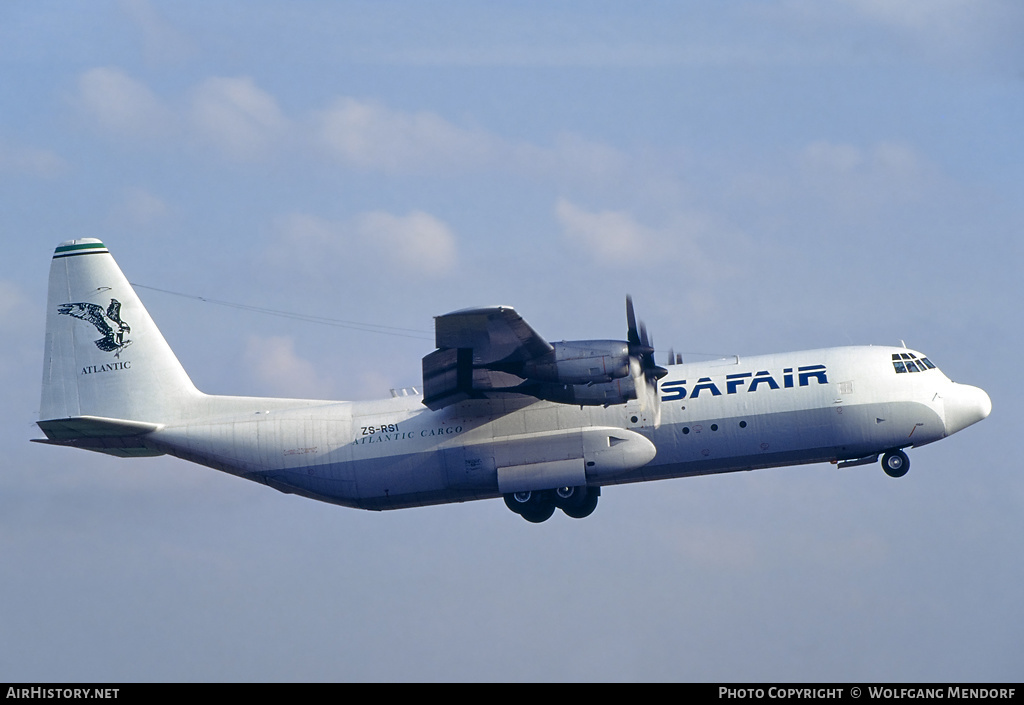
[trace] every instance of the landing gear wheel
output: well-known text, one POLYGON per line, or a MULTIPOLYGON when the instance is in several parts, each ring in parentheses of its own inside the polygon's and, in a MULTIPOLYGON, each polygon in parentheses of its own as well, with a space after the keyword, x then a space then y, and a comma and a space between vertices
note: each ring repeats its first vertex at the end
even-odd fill
MULTIPOLYGON (((573 488, 572 496, 557 503, 559 507, 569 517, 578 519, 588 517, 596 508, 600 494, 600 487, 590 487, 581 486, 573 488)), ((561 497, 562 490, 558 490, 556 496, 561 497)))
POLYGON ((520 515, 524 505, 528 502, 532 495, 530 492, 520 492, 518 493, 510 493, 503 496, 504 501, 509 510, 520 515))
POLYGON ((556 507, 555 502, 555 494, 551 491, 528 491, 508 494, 504 495, 504 500, 508 508, 518 514, 531 523, 542 523, 552 516, 556 507))
POLYGON ((585 501, 587 486, 567 486, 555 489, 555 501, 556 507, 561 509, 570 508, 578 505, 585 501))
POLYGON ((895 450, 884 453, 881 462, 884 472, 889 476, 895 478, 901 477, 907 474, 910 465, 908 455, 901 450, 895 450))

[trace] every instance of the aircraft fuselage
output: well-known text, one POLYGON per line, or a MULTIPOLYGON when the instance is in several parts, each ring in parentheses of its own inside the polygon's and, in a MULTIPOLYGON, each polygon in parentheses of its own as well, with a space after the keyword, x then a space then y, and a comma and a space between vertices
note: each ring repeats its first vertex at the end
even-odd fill
POLYGON ((586 475, 588 484, 604 485, 819 462, 854 461, 895 449, 926 444, 944 438, 967 419, 987 415, 981 390, 953 383, 936 368, 913 374, 896 374, 891 356, 905 348, 869 347, 837 348, 673 365, 661 384, 661 423, 657 428, 638 402, 606 407, 584 407, 515 398, 465 401, 434 412, 424 407, 418 394, 377 401, 336 403, 218 397, 197 400, 200 423, 169 425, 148 435, 146 444, 154 449, 224 470, 283 490, 342 505, 370 509, 387 509, 502 496, 498 469, 585 459, 585 440, 569 438, 593 428, 628 429, 651 441, 657 454, 640 468, 586 475), (216 419, 218 405, 227 413, 216 419))

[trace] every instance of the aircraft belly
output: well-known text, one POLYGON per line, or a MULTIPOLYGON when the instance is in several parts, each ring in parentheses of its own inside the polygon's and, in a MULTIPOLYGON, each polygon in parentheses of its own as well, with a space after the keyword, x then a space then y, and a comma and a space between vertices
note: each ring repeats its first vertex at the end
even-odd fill
POLYGON ((293 468, 268 474, 267 483, 279 490, 341 505, 374 510, 391 509, 470 500, 498 496, 494 470, 465 475, 458 484, 449 482, 448 467, 460 464, 460 449, 445 449, 434 452, 401 454, 384 457, 368 458, 341 464, 328 464, 293 468))
MULTIPOLYGON (((281 490, 369 509, 384 509, 495 497, 508 492, 547 489, 569 485, 602 484, 606 479, 643 465, 656 455, 654 446, 642 435, 623 429, 607 427, 575 428, 494 437, 478 426, 469 443, 447 442, 428 447, 413 442, 408 453, 391 452, 382 456, 361 452, 344 468, 332 464, 293 468, 272 473, 267 482, 281 490), (354 488, 341 489, 336 483, 337 474, 348 472, 354 477, 354 488)), ((505 430, 513 427, 503 424, 499 428, 505 430)))

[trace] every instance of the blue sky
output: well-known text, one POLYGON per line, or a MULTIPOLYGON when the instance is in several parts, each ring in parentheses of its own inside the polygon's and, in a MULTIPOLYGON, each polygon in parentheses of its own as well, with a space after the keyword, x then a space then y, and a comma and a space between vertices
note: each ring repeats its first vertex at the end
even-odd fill
POLYGON ((1013 431, 1024 416, 1012 377, 1021 349, 1020 280, 1024 135, 1024 8, 1008 1, 557 2, 15 2, 0 6, 0 319, 4 470, 0 475, 0 680, 1018 680, 1024 675, 1024 610, 1019 601, 1024 495, 1013 431), (315 504, 169 458, 129 461, 35 444, 47 270, 54 245, 73 237, 100 237, 111 249, 198 386, 206 392, 361 399, 419 383, 420 358, 431 349, 432 316, 468 306, 510 303, 550 340, 623 336, 625 294, 631 293, 663 357, 669 345, 694 358, 902 340, 928 354, 952 379, 985 387, 995 407, 989 420, 939 444, 914 451, 909 476, 894 482, 875 467, 812 466, 612 488, 589 520, 528 525, 495 501, 377 514, 315 504), (160 291, 404 330, 395 335, 269 316, 160 291))

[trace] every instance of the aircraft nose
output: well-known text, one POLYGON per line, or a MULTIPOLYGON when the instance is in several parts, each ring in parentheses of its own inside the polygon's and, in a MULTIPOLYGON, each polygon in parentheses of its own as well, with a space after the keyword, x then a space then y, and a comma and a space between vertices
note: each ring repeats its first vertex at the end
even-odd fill
POLYGON ((992 409, 991 399, 985 391, 977 387, 953 383, 952 389, 943 394, 946 434, 950 435, 984 419, 989 415, 992 409))

